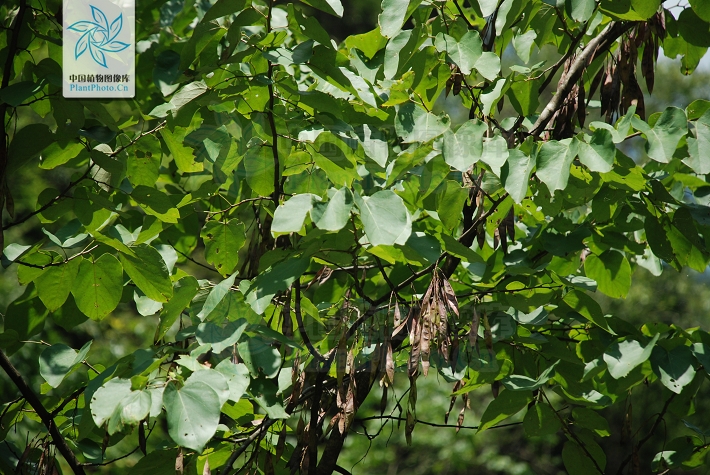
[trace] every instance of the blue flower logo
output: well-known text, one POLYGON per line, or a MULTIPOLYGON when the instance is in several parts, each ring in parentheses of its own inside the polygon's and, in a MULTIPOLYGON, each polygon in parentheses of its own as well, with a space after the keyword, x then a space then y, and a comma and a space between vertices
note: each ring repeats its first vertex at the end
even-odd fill
POLYGON ((91 10, 94 22, 85 20, 76 22, 69 26, 68 29, 82 34, 75 46, 75 60, 81 56, 88 50, 94 61, 105 68, 107 68, 106 59, 104 52, 119 52, 124 50, 129 47, 129 44, 115 39, 121 31, 123 27, 123 18, 122 13, 112 21, 110 25, 106 16, 99 8, 91 5, 91 10))

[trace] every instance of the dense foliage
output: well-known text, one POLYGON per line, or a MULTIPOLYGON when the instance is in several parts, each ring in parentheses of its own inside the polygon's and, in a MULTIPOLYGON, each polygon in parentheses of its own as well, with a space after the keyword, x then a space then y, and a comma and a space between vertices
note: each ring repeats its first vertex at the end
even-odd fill
POLYGON ((344 16, 341 0, 303 0, 298 4, 243 0, 138 2, 136 92, 134 101, 68 100, 61 97, 61 25, 59 0, 12 0, 1 5, 0 64, 0 203, 5 208, 3 266, 15 270, 23 292, 7 307, 0 342, 0 365, 13 383, 0 412, 0 472, 50 473, 60 465, 78 475, 94 466, 120 464, 125 453, 144 455, 130 473, 348 473, 337 463, 349 432, 358 429, 373 437, 399 425, 409 443, 416 437, 423 405, 416 389, 437 374, 450 407, 440 431, 501 428, 520 412, 525 433, 533 439, 563 433, 562 463, 572 474, 635 473, 704 465, 710 431, 688 421, 710 365, 710 333, 660 322, 651 315, 640 325, 603 312, 594 294, 622 300, 630 292, 632 271, 640 265, 655 275, 688 267, 703 272, 710 260, 710 101, 700 100, 646 116, 644 92, 653 90, 658 53, 680 58, 684 74, 691 74, 710 45, 710 8, 701 0, 682 8, 655 0, 499 0, 457 1, 383 0, 377 29, 336 42, 311 12, 344 16), (88 335, 114 331, 128 312, 144 316, 151 341, 119 359, 93 345, 88 335), (32 209, 14 209, 24 175, 47 171, 58 185, 41 190, 32 209), (598 440, 611 435, 608 421, 598 413, 612 406, 625 418, 616 436, 624 458, 612 467, 598 440), (641 449, 661 427, 684 425, 689 433, 655 448, 652 461, 640 458, 641 449), (631 397, 643 392, 663 401, 659 412, 633 419, 631 397), (32 374, 20 374, 10 358, 42 346, 32 374), (469 113, 466 120, 451 119, 444 109, 445 97, 457 99, 469 113), (17 427, 32 428, 32 437, 17 438, 17 427))

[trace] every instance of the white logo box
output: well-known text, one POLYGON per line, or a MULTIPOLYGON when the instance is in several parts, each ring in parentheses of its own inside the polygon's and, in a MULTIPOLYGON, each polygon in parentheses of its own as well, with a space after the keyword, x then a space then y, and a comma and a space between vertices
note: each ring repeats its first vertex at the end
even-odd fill
POLYGON ((135 94, 135 0, 63 0, 63 97, 68 98, 132 98, 135 94))

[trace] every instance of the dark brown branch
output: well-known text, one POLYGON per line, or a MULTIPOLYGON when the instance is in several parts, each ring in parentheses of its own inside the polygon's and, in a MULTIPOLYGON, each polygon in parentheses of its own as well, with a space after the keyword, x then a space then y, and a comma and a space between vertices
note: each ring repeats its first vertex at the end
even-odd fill
POLYGON ((51 435, 53 443, 67 462, 75 475, 84 475, 85 473, 83 468, 77 460, 75 455, 60 432, 56 425, 53 417, 43 405, 37 396, 28 385, 17 370, 12 364, 4 352, 0 349, 0 365, 10 378, 25 399, 33 408, 51 435))
POLYGON ((453 2, 455 6, 460 14, 460 16, 464 21, 470 29, 472 29, 476 30, 476 29, 471 23, 466 16, 464 12, 459 4, 457 0, 453 0, 453 2))
POLYGON ((556 93, 544 109, 530 131, 531 135, 536 136, 540 135, 580 78, 586 68, 596 56, 605 51, 611 46, 616 39, 633 26, 634 23, 619 23, 612 20, 601 33, 590 41, 572 63, 569 69, 560 81, 556 93))
MULTIPOLYGON (((0 248, 4 247, 4 228, 2 224, 2 213, 6 203, 7 175, 6 177, 9 160, 9 139, 6 127, 5 116, 10 105, 2 101, 0 104, 0 248)), ((19 36, 27 6, 26 0, 20 0, 18 12, 15 18, 11 36, 6 51, 6 59, 3 70, 2 82, 0 84, 0 91, 8 87, 13 70, 14 61, 18 48, 19 36)))
MULTIPOLYGON (((480 426, 459 426, 455 424, 440 424, 416 419, 416 423, 433 427, 444 428, 466 429, 473 430, 478 430, 480 426)), ((380 420, 382 419, 400 421, 406 421, 407 418, 390 415, 383 415, 379 416, 374 416, 358 419, 355 422, 362 422, 372 420, 380 420)), ((489 428, 490 429, 502 428, 520 425, 523 422, 515 422, 496 425, 489 428)))
POLYGON ((317 350, 313 345, 306 331, 302 317, 301 306, 301 291, 299 282, 297 281, 293 287, 295 290, 294 312, 295 314, 299 332, 307 348, 316 361, 321 362, 325 361, 325 359, 317 350))
POLYGON ((85 390, 87 386, 82 386, 73 393, 68 397, 56 408, 52 412, 50 417, 55 417, 72 401, 77 399, 85 390))
MULTIPOLYGON (((274 118, 275 94, 273 84, 273 64, 269 61, 267 74, 268 80, 269 102, 269 109, 267 114, 271 130, 272 138, 272 148, 274 171, 273 185, 274 189, 272 196, 272 200, 275 206, 278 206, 281 193, 281 184, 279 172, 278 135, 274 118)), ((273 0, 269 0, 269 6, 268 15, 266 21, 267 32, 271 31, 271 23, 273 7, 273 0)))
POLYGON ((565 433, 569 435, 579 446, 586 455, 593 463, 599 474, 604 474, 604 472, 601 468, 596 460, 588 450, 586 446, 579 438, 569 427, 567 423, 554 408, 547 396, 545 392, 541 388, 541 393, 551 410, 553 411, 560 422, 563 429, 565 433))
POLYGON ((375 256, 374 257, 374 258, 381 273, 385 281, 395 295, 397 294, 396 287, 392 282, 387 274, 383 265, 379 257, 375 256))
POLYGON ((232 466, 239 456, 243 454, 251 444, 253 442, 264 432, 269 429, 269 427, 275 423, 279 419, 270 419, 266 418, 261 424, 246 440, 238 449, 233 452, 227 461, 220 475, 227 475, 231 470, 232 466))
MULTIPOLYGON (((671 402, 672 402, 676 395, 677 394, 672 394, 666 401, 662 409, 651 428, 644 438, 639 441, 636 446, 635 451, 638 452, 643 445, 651 438, 659 426, 665 415, 671 402)), ((621 475, 626 465, 630 462, 632 458, 632 453, 623 460, 617 471, 617 475, 621 475)))
POLYGON ((541 95, 550 83, 557 72, 564 64, 575 52, 578 44, 581 39, 585 34, 586 30, 582 30, 576 37, 574 37, 569 48, 565 54, 553 65, 545 72, 550 72, 538 89, 538 93, 541 95))

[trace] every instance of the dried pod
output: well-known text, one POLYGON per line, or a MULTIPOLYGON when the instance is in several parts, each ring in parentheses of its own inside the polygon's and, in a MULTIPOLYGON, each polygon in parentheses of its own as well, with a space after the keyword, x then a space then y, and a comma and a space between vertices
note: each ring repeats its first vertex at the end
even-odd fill
POLYGON ((645 43, 641 65, 641 72, 646 81, 646 85, 649 93, 652 93, 654 85, 655 73, 654 69, 655 53, 655 42, 652 37, 645 43))
POLYGON ((586 109, 585 94, 584 83, 580 80, 576 103, 577 109, 577 117, 580 128, 583 128, 585 123, 586 117, 586 109))

